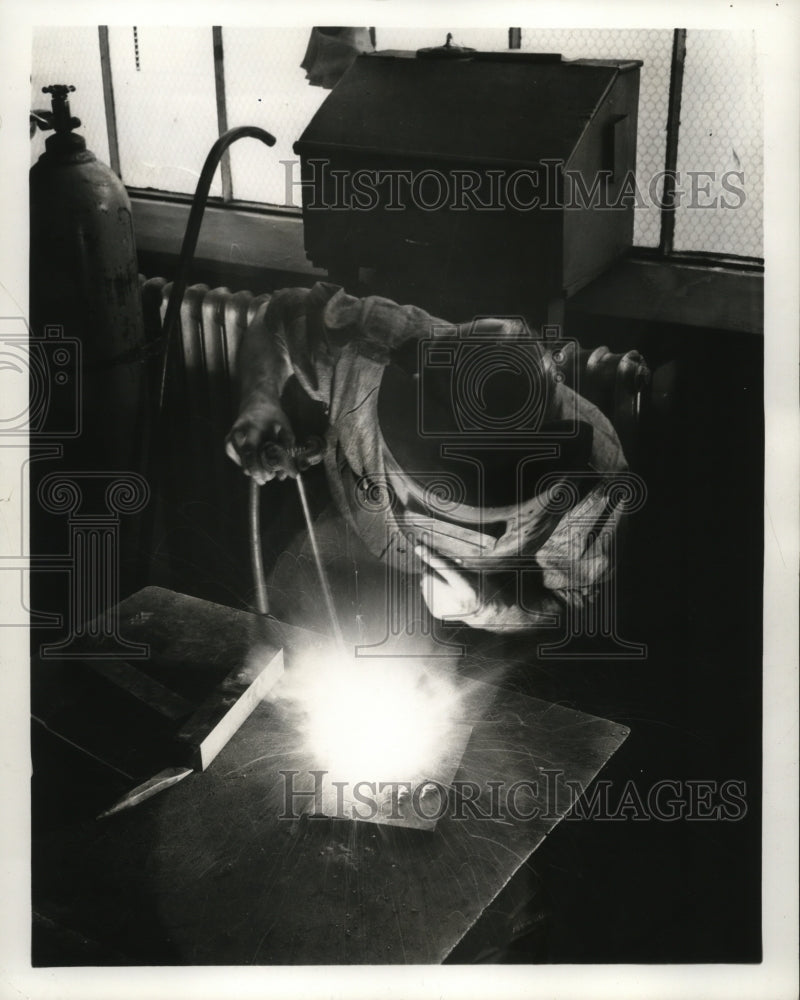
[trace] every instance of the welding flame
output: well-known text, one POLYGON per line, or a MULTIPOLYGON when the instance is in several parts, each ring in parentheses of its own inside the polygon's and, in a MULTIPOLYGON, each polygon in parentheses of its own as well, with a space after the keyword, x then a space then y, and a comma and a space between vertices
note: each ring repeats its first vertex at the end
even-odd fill
POLYGON ((304 742, 316 765, 328 772, 330 779, 354 784, 359 781, 407 781, 415 783, 426 778, 446 746, 459 710, 458 690, 451 677, 436 672, 414 658, 359 657, 335 653, 328 657, 317 656, 293 667, 291 683, 283 690, 298 711, 298 726, 304 742))

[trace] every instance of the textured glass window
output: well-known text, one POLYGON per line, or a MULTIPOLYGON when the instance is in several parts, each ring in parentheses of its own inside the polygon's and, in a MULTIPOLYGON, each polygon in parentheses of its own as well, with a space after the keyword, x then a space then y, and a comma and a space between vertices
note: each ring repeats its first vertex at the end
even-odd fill
MULTIPOLYGON (((687 31, 677 166, 681 201, 675 215, 674 250, 699 251, 758 257, 762 255, 763 200, 762 72, 752 32, 687 31)), ((192 194, 207 152, 218 135, 212 27, 163 28, 146 26, 108 29, 122 179, 128 186, 192 194)), ((292 146, 330 91, 309 85, 301 66, 311 27, 223 29, 224 71, 228 125, 259 124, 277 137, 277 145, 268 151, 253 140, 244 140, 231 149, 233 199, 267 204, 287 205, 287 173, 280 160, 296 160, 292 146)), ((634 244, 650 248, 660 245, 661 206, 648 200, 650 179, 664 169, 673 30, 521 29, 522 51, 558 52, 565 58, 637 59, 642 61, 637 146, 637 183, 647 204, 635 210, 634 244)), ((71 82, 77 89, 71 103, 89 147, 107 164, 109 156, 97 27, 41 28, 34 29, 31 108, 48 108, 42 85, 71 82)), ((444 44, 448 30, 455 44, 497 51, 508 49, 508 27, 459 29, 451 24, 436 28, 376 28, 377 49, 413 49, 444 44)), ((32 163, 44 149, 44 135, 38 131, 31 142, 32 163)), ((210 193, 222 195, 219 171, 210 193)), ((300 204, 297 189, 289 203, 300 204)))
MULTIPOLYGON (((234 199, 280 205, 286 204, 286 169, 280 161, 297 159, 291 147, 330 91, 309 84, 301 65, 309 40, 310 28, 223 28, 224 69, 228 126, 255 125, 262 127, 276 137, 276 145, 268 149, 256 140, 242 139, 231 148, 232 187, 234 199)), ((294 188, 288 204, 301 205, 300 191, 294 188)), ((299 182, 299 165, 291 176, 299 182)))
MULTIPOLYGON (((98 29, 92 26, 80 27, 34 27, 32 50, 31 109, 51 109, 51 96, 42 93, 42 87, 54 84, 71 84, 77 88, 70 98, 71 112, 83 122, 75 131, 86 139, 87 147, 104 163, 109 164, 109 151, 103 96, 98 29)), ((44 150, 45 140, 48 134, 37 130, 31 142, 31 162, 35 162, 44 150)))
MULTIPOLYGON (((666 145, 666 130, 673 34, 673 30, 597 30, 549 29, 541 30, 522 28, 521 49, 531 51, 560 53, 564 58, 634 59, 641 60, 636 171, 637 185, 646 200, 650 178, 664 169, 666 145)), ((647 207, 636 207, 634 221, 634 243, 639 246, 656 247, 660 240, 660 206, 648 201, 647 207)))
MULTIPOLYGON (((223 28, 225 86, 229 127, 247 124, 260 125, 276 137, 276 145, 268 152, 245 140, 231 149, 233 199, 281 205, 292 204, 300 206, 299 188, 293 188, 287 200, 287 169, 280 162, 296 159, 292 146, 329 93, 327 89, 309 85, 301 65, 312 29, 304 28, 223 28)), ((382 49, 411 49, 444 44, 448 30, 454 34, 454 42, 478 48, 495 49, 508 47, 508 29, 407 29, 379 28, 376 32, 377 48, 382 49)), ((290 175, 294 181, 299 181, 299 166, 290 175)))
MULTIPOLYGON (((129 186, 184 193, 193 193, 207 153, 218 137, 212 36, 211 27, 209 28, 109 27, 109 42, 116 112, 121 172, 124 183, 129 186)), ((211 195, 222 195, 219 170, 211 189, 211 195)))
POLYGON ((706 30, 688 30, 686 38, 686 56, 682 96, 677 165, 684 197, 676 211, 674 248, 683 251, 704 251, 758 257, 763 256, 763 113, 762 76, 753 33, 706 30), (688 171, 703 172, 694 179, 688 177, 688 171), (743 191, 743 195, 727 190, 725 186, 743 191))

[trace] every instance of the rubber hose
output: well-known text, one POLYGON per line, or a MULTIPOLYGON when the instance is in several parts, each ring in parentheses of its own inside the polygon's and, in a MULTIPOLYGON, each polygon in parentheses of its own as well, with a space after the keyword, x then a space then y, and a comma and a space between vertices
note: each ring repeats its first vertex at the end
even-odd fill
MULTIPOLYGON (((170 356, 174 333, 187 283, 207 202, 211 184, 222 156, 232 143, 241 138, 250 137, 258 139, 271 147, 277 142, 271 134, 256 126, 241 126, 227 131, 215 142, 208 154, 195 190, 179 257, 177 269, 167 306, 163 327, 163 348, 156 416, 156 427, 161 439, 161 423, 163 419, 170 356)), ((258 611, 265 615, 269 613, 260 534, 260 485, 251 479, 249 494, 250 555, 258 611)), ((152 451, 165 455, 164 447, 152 451)), ((151 480, 156 481, 159 477, 151 475, 151 480)))
POLYGON ((255 599, 257 611, 263 615, 269 614, 269 604, 265 579, 261 539, 260 496, 261 487, 255 479, 251 478, 249 486, 249 519, 251 567, 255 589, 255 599))

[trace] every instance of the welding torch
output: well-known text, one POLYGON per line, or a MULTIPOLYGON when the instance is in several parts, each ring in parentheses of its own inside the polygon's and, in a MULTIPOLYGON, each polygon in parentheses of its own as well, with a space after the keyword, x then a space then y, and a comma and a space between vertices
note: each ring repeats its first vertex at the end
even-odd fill
MULTIPOLYGON (((288 475, 295 480, 312 551, 317 574, 335 640, 340 649, 344 650, 344 640, 333 600, 330 584, 324 568, 303 478, 303 471, 321 460, 324 444, 320 438, 312 437, 302 446, 297 446, 286 449, 274 442, 266 444, 261 452, 262 461, 268 465, 282 464, 289 467, 288 475)), ((265 615, 269 613, 269 605, 266 587, 261 543, 260 484, 255 478, 251 478, 249 497, 249 513, 251 562, 256 594, 256 605, 259 613, 265 615)))

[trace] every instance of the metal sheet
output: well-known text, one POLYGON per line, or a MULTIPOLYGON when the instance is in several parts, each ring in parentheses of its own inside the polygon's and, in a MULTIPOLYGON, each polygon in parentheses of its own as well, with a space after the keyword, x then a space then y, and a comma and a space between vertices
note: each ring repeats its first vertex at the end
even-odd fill
MULTIPOLYGON (((446 740, 434 758, 426 762, 427 766, 411 776, 406 776, 403 780, 372 783, 367 790, 366 803, 357 797, 353 785, 326 783, 321 788, 321 813, 329 818, 431 831, 436 828, 439 816, 445 806, 442 791, 452 787, 472 732, 472 726, 458 723, 449 729, 446 740)), ((306 781, 306 788, 314 789, 313 777, 310 782, 306 781)))
MULTIPOLYGON (((36 911, 107 945, 109 955, 121 952, 130 964, 441 963, 573 803, 567 781, 586 787, 628 735, 625 726, 467 679, 461 722, 473 731, 455 778, 480 788, 479 804, 487 806, 493 781, 506 789, 518 782, 530 783, 516 799, 517 810, 531 818, 475 815, 458 796, 432 832, 315 816, 300 807, 287 811, 287 773, 303 774, 313 766, 299 742, 294 719, 277 703, 261 703, 201 778, 182 783, 136 808, 98 823, 77 824, 35 840, 33 860, 36 911)), ((163 651, 196 649, 205 661, 223 656, 232 635, 244 636, 253 626, 250 616, 150 587, 122 604, 126 638, 158 644, 163 651)), ((320 640, 312 634, 272 623, 273 641, 285 649, 288 675, 298 654, 320 640)))
POLYGON ((85 664, 97 673, 168 718, 177 720, 190 714, 193 707, 191 703, 144 673, 128 662, 119 660, 90 660, 85 664))

